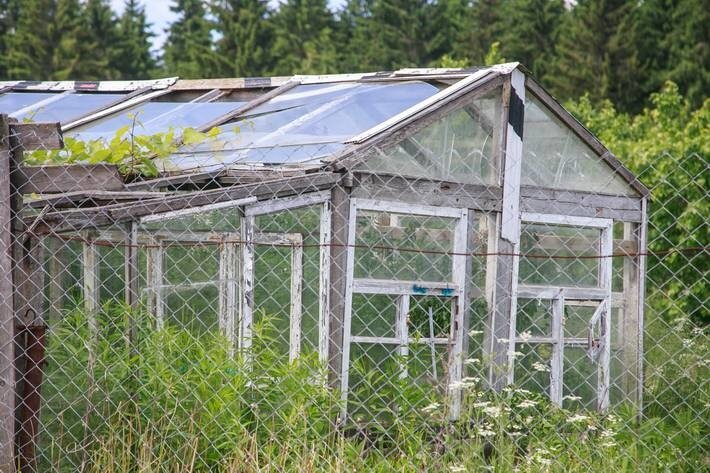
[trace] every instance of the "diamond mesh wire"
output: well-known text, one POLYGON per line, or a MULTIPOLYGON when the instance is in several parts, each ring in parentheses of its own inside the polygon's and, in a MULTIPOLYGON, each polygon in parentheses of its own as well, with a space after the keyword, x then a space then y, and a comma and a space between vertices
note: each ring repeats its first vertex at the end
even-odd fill
MULTIPOLYGON (((438 130, 417 133, 414 139, 378 149, 368 168, 326 179, 323 172, 281 171, 213 173, 193 191, 171 186, 124 202, 124 195, 88 191, 60 199, 23 192, 24 208, 0 202, 16 229, 8 239, 14 255, 14 301, 2 301, 16 314, 10 334, 5 324, 3 359, 17 381, 3 385, 3 404, 20 461, 37 471, 697 471, 708 466, 707 196, 707 160, 702 156, 662 156, 663 169, 652 164, 637 177, 651 185, 647 209, 638 196, 613 196, 609 176, 589 176, 582 189, 552 191, 536 185, 543 168, 521 190, 520 242, 507 250, 501 239, 501 190, 495 185, 493 129, 483 127, 465 144, 452 139, 470 133, 464 118, 454 114, 438 130), (449 167, 432 169, 427 153, 440 155, 449 149, 449 167), (462 184, 452 184, 465 175, 477 177, 462 184), (468 146, 478 153, 461 154, 468 146)), ((474 116, 495 114, 494 105, 481 100, 474 116)), ((69 171, 47 169, 45 179, 71 179, 69 171)), ((573 164, 565 172, 587 173, 597 165, 573 164)))

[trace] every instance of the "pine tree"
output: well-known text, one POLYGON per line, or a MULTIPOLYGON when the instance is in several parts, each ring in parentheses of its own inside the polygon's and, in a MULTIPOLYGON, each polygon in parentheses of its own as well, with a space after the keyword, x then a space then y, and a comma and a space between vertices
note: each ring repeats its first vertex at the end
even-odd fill
POLYGON ((15 33, 16 22, 19 14, 20 0, 0 0, 0 80, 9 76, 8 75, 7 64, 8 38, 15 33))
POLYGON ((19 9, 14 33, 7 38, 7 73, 9 78, 43 80, 90 79, 97 78, 92 75, 93 67, 85 67, 83 60, 94 45, 87 42, 83 28, 83 11, 78 0, 23 0, 19 9))
POLYGON ((503 30, 501 34, 500 52, 507 60, 521 62, 538 78, 544 77, 547 73, 555 53, 555 45, 558 38, 559 26, 564 16, 567 12, 564 6, 564 0, 508 0, 503 5, 503 11, 502 20, 503 30))
POLYGON ((273 48, 273 55, 275 59, 273 73, 277 75, 288 75, 296 73, 333 73, 337 71, 337 48, 334 42, 336 25, 334 16, 327 6, 327 0, 286 0, 275 13, 272 18, 275 32, 275 40, 273 48))
POLYGON ((588 92, 594 102, 608 97, 625 110, 642 101, 643 95, 636 86, 640 71, 637 55, 629 38, 633 38, 635 34, 634 29, 635 1, 631 0, 580 0, 567 17, 560 30, 560 36, 556 46, 556 58, 545 81, 557 95, 564 99, 576 98, 588 92))
POLYGON ((452 53, 455 58, 468 58, 472 65, 483 65, 488 54, 494 42, 500 42, 504 28, 502 18, 502 8, 503 0, 477 0, 465 10, 464 16, 458 29, 458 37, 455 42, 452 53))
POLYGON ((169 8, 178 15, 178 19, 170 25, 164 51, 164 63, 167 73, 177 75, 183 78, 195 78, 214 77, 216 73, 216 60, 211 37, 212 27, 206 16, 206 10, 202 0, 174 0, 175 4, 169 8))
POLYGON ((151 39, 154 35, 146 18, 145 9, 138 0, 126 0, 123 13, 120 18, 117 35, 118 36, 114 58, 116 68, 122 79, 142 79, 151 77, 156 67, 156 62, 151 52, 151 39))
POLYGON ((270 23, 267 22, 268 6, 267 0, 217 0, 212 5, 212 9, 215 19, 215 29, 220 37, 216 44, 216 49, 218 61, 218 75, 236 77, 265 75, 273 62, 270 52, 273 32, 270 23))
POLYGON ((645 0, 639 7, 636 39, 635 44, 644 73, 638 77, 639 86, 645 95, 659 90, 667 80, 673 80, 695 107, 699 107, 707 96, 710 89, 710 70, 707 66, 710 62, 710 30, 707 25, 710 24, 710 11, 702 0, 645 0))
POLYGON ((82 11, 82 27, 78 36, 85 54, 82 56, 80 68, 82 77, 94 79, 117 79, 121 76, 114 63, 115 49, 118 37, 117 19, 107 0, 87 0, 82 11))

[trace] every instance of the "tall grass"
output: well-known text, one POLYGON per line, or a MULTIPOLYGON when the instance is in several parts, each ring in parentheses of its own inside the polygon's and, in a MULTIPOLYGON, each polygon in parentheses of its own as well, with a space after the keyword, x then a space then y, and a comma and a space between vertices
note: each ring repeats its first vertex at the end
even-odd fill
MULTIPOLYGON (((707 466, 707 423, 691 417, 692 411, 679 408, 637 423, 637 413, 628 407, 603 415, 563 410, 549 404, 544 396, 512 387, 498 394, 485 391, 476 377, 466 378, 458 388, 463 391, 463 415, 451 423, 446 398, 436 390, 403 390, 390 405, 390 415, 341 424, 339 394, 325 386, 325 373, 314 356, 305 355, 293 363, 286 362, 265 334, 273 331, 266 316, 255 330, 254 344, 248 356, 235 352, 220 335, 202 333, 198 335, 172 326, 156 332, 147 316, 119 306, 106 306, 98 317, 101 329, 96 337, 89 333, 86 314, 79 310, 68 313, 51 328, 42 420, 42 471, 133 472, 249 472, 292 471, 321 472, 380 471, 587 471, 700 471, 707 466)), ((397 378, 396 366, 389 376, 397 378)))

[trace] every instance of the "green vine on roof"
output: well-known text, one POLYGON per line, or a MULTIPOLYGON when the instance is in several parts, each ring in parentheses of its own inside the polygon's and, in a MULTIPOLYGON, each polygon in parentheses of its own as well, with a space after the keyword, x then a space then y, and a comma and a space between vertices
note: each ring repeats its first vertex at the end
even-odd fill
POLYGON ((86 141, 68 136, 64 137, 64 148, 59 150, 38 150, 25 154, 24 161, 29 165, 57 165, 82 163, 87 164, 94 164, 103 163, 116 165, 120 173, 126 176, 137 177, 156 177, 159 173, 158 163, 176 152, 181 145, 194 145, 217 136, 220 132, 219 128, 213 128, 207 132, 201 132, 191 128, 181 129, 178 137, 172 128, 165 132, 148 135, 135 134, 135 123, 119 128, 110 140, 98 139, 86 141))

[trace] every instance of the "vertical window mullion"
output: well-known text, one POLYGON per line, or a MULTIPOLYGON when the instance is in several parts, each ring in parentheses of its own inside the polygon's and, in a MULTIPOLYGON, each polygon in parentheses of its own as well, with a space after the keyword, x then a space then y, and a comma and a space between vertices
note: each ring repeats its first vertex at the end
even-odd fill
POLYGON ((563 322, 565 302, 563 290, 560 289, 558 296, 552 300, 552 310, 551 336, 553 340, 552 353, 550 364, 550 397, 552 402, 558 406, 562 406, 563 394, 563 364, 564 351, 563 322))
POLYGON ((406 359, 409 354, 409 342, 408 323, 410 303, 410 295, 406 294, 403 294, 399 296, 398 295, 396 325, 396 336, 399 341, 397 352, 403 361, 401 361, 400 378, 406 378, 408 375, 407 364, 406 359))

